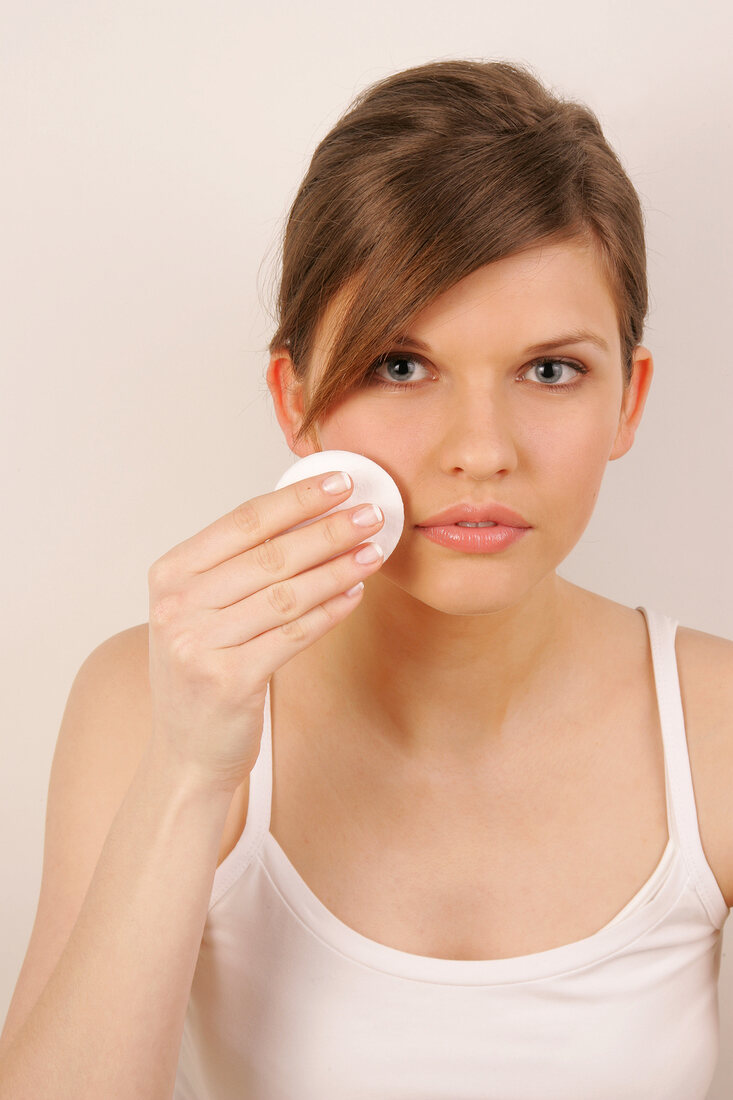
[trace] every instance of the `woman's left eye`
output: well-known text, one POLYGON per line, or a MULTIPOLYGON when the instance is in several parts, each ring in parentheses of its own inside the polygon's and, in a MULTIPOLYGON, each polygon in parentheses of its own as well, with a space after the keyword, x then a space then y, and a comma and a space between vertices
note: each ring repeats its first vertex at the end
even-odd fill
POLYGON ((545 378, 544 381, 555 383, 551 385, 544 385, 544 382, 539 383, 544 389, 571 389, 578 385, 580 380, 579 376, 588 373, 588 368, 578 362, 552 357, 545 357, 529 365, 526 371, 541 370, 549 367, 560 366, 560 377, 562 377, 562 367, 574 372, 575 381, 560 383, 552 378, 545 378))
MULTIPOLYGON (((563 374, 563 368, 567 368, 576 380, 561 382, 555 377, 544 377, 544 381, 535 382, 541 388, 555 390, 567 390, 575 388, 579 383, 579 376, 588 373, 588 368, 577 362, 553 357, 544 357, 523 368, 522 374, 540 370, 544 371, 548 368, 560 368, 559 379, 563 374)), ((393 390, 414 388, 414 377, 406 372, 398 376, 402 381, 396 381, 394 377, 385 378, 376 372, 384 368, 389 370, 394 366, 404 370, 404 364, 416 364, 426 372, 425 367, 419 359, 408 355, 388 355, 377 360, 370 369, 366 380, 374 379, 382 386, 393 390)))

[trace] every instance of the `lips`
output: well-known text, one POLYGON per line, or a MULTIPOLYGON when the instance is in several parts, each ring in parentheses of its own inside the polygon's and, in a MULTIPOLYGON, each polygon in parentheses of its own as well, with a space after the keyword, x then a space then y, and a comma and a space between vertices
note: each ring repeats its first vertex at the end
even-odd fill
POLYGON ((461 503, 436 514, 417 525, 421 527, 451 525, 460 522, 476 523, 490 521, 500 525, 519 528, 527 528, 532 527, 520 514, 505 506, 492 502, 488 502, 484 505, 476 505, 469 503, 461 503))

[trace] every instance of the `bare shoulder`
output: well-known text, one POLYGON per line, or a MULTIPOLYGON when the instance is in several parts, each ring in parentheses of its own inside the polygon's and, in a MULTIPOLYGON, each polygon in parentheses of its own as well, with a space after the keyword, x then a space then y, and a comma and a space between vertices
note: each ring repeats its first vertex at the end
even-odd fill
POLYGON ((110 764, 110 778, 129 779, 127 772, 136 768, 149 738, 152 717, 148 669, 148 631, 145 623, 127 628, 99 643, 87 656, 79 667, 70 690, 63 716, 55 756, 57 769, 71 768, 75 771, 88 766, 94 771, 110 764))
POLYGON ((148 741, 152 726, 152 714, 148 659, 148 622, 125 628, 101 642, 89 655, 79 669, 76 679, 81 682, 82 691, 71 690, 68 706, 73 706, 76 698, 88 707, 92 699, 103 697, 109 706, 105 728, 108 732, 108 740, 114 736, 115 742, 114 750, 119 758, 127 753, 136 767, 148 741), (119 718, 119 730, 114 720, 115 712, 119 718))
POLYGON ((675 642, 681 691, 684 705, 686 693, 697 708, 701 708, 722 727, 727 726, 729 738, 733 743, 733 640, 679 625, 677 629, 675 642))
POLYGON ((149 638, 148 621, 129 627, 111 636, 100 644, 91 656, 104 653, 122 661, 124 666, 130 672, 138 675, 144 671, 147 680, 148 660, 148 648, 149 638))
POLYGON ((729 908, 733 905, 733 803, 730 797, 730 778, 733 773, 733 640, 679 625, 676 634, 676 651, 680 688, 700 832, 704 850, 729 908))
POLYGON ((149 653, 148 648, 149 641, 148 622, 126 628, 103 641, 87 658, 87 662, 97 669, 104 666, 107 673, 107 683, 111 677, 116 688, 125 689, 126 703, 137 710, 141 719, 145 719, 142 726, 147 734, 150 717, 149 653))

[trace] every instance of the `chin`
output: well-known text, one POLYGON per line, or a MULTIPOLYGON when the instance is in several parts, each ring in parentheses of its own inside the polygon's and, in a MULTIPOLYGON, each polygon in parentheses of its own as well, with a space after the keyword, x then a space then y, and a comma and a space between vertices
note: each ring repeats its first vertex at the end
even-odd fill
POLYGON ((520 602, 531 586, 505 581, 493 588, 487 584, 482 591, 478 591, 475 584, 465 582, 459 585, 455 580, 451 581, 444 575, 439 583, 431 584, 426 577, 417 585, 413 579, 401 583, 399 579, 394 579, 393 583, 406 597, 436 612, 448 615, 465 617, 487 615, 505 610, 520 602))
POLYGON ((519 601, 515 599, 509 600, 498 595, 492 598, 486 596, 482 598, 474 594, 471 598, 457 599, 437 601, 433 598, 422 601, 435 610, 444 614, 463 617, 470 617, 483 616, 498 613, 508 609, 519 601))

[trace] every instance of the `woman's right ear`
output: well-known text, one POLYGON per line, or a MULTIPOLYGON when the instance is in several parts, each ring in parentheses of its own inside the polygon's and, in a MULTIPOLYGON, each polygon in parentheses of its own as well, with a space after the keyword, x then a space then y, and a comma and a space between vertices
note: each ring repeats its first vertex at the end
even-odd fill
POLYGON ((266 375, 267 384, 274 403, 277 418, 291 452, 301 457, 317 452, 317 447, 304 440, 295 443, 295 435, 304 419, 303 404, 303 383, 297 378, 289 352, 285 348, 277 350, 272 354, 266 375))

